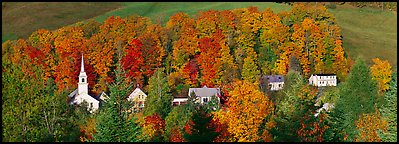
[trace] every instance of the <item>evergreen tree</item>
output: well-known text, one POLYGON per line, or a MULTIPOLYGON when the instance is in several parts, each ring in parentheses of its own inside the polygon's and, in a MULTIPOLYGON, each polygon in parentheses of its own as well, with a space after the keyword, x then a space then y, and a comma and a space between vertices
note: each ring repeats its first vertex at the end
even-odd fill
POLYGON ((393 73, 393 75, 392 79, 389 84, 389 90, 384 94, 385 104, 380 109, 382 117, 388 121, 388 132, 379 134, 383 142, 396 142, 397 140, 397 73, 393 73))
POLYGON ((211 114, 206 112, 207 111, 205 106, 204 105, 196 104, 196 107, 191 118, 193 125, 190 126, 191 135, 184 131, 183 138, 189 142, 212 142, 218 135, 217 131, 216 133, 214 127, 210 126, 210 123, 212 119, 212 115, 211 114))
POLYGON ((128 84, 123 79, 124 72, 121 68, 120 63, 117 63, 117 67, 115 71, 116 79, 114 83, 109 86, 110 93, 110 97, 107 102, 100 111, 97 117, 96 135, 94 133, 94 141, 105 142, 116 142, 137 141, 136 136, 138 135, 137 130, 139 126, 135 123, 134 118, 129 120, 129 115, 128 111, 129 107, 126 97, 127 97, 129 91, 131 91, 132 85, 128 84))
POLYGON ((332 126, 330 126, 332 131, 328 132, 332 135, 328 140, 335 141, 352 141, 358 133, 354 124, 355 120, 357 120, 361 114, 368 113, 374 113, 375 111, 377 91, 376 82, 372 80, 372 76, 370 70, 363 60, 358 58, 351 71, 345 83, 340 86, 339 97, 330 116, 332 126))
POLYGON ((274 141, 286 141, 295 142, 304 141, 303 134, 302 136, 299 132, 302 126, 301 122, 306 125, 308 125, 316 121, 316 118, 305 119, 310 116, 312 117, 315 112, 316 108, 314 104, 316 96, 316 91, 313 90, 311 86, 307 85, 306 84, 301 75, 298 72, 290 71, 287 74, 285 87, 282 91, 283 97, 276 105, 275 115, 274 120, 276 122, 276 126, 273 128, 271 128, 271 132, 274 137, 274 141))
POLYGON ((157 69, 153 75, 151 76, 149 80, 148 95, 145 106, 144 111, 144 116, 149 116, 154 114, 157 113, 161 115, 164 120, 170 111, 171 111, 172 107, 171 103, 172 103, 173 98, 171 94, 171 91, 167 82, 168 82, 167 78, 164 73, 162 69, 157 69))

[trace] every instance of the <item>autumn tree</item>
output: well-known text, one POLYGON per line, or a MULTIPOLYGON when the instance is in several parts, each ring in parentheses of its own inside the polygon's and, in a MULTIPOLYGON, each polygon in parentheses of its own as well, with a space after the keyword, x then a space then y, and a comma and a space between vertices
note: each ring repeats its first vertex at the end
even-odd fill
POLYGON ((201 85, 206 85, 211 87, 215 85, 216 81, 216 73, 220 64, 217 60, 219 60, 216 58, 220 57, 220 52, 219 54, 220 49, 220 45, 219 44, 214 38, 204 37, 199 40, 199 45, 198 45, 200 52, 200 54, 198 58, 198 61, 200 69, 201 79, 200 78, 201 85))
POLYGON ((244 60, 244 62, 242 72, 242 79, 252 83, 258 82, 258 80, 260 72, 256 63, 256 60, 257 56, 256 52, 254 52, 252 48, 248 48, 247 51, 247 56, 244 60))
POLYGON ((54 43, 56 58, 57 65, 55 69, 56 69, 54 73, 55 77, 55 81, 60 91, 65 88, 72 90, 76 88, 76 84, 79 80, 74 77, 76 77, 75 73, 77 70, 73 67, 75 67, 75 63, 81 55, 86 49, 86 39, 84 38, 84 34, 82 30, 78 27, 66 27, 59 29, 53 33, 55 38, 54 43))
POLYGON ((371 60, 374 62, 374 65, 370 67, 370 70, 373 76, 373 79, 377 81, 378 83, 379 93, 382 94, 389 89, 389 87, 388 83, 391 81, 392 77, 392 71, 391 66, 387 60, 380 60, 379 58, 375 58, 371 60))
POLYGON ((142 81, 143 77, 143 73, 140 68, 144 65, 144 61, 143 56, 141 50, 143 46, 143 45, 140 40, 136 39, 133 39, 129 44, 129 45, 125 51, 126 55, 122 58, 122 67, 126 72, 125 77, 134 79, 136 82, 137 83, 142 84, 142 83, 138 81, 142 81))
POLYGON ((273 109, 273 104, 263 93, 258 90, 257 86, 253 84, 246 81, 237 81, 234 85, 234 89, 230 92, 230 96, 228 101, 228 109, 217 112, 215 118, 218 118, 222 123, 226 123, 228 127, 228 131, 231 133, 234 138, 234 141, 257 141, 261 138, 258 134, 258 128, 262 122, 265 117, 270 114, 273 109))
POLYGON ((144 124, 142 124, 143 132, 140 138, 142 138, 147 142, 159 142, 163 141, 163 136, 165 133, 165 120, 161 118, 161 117, 159 114, 155 113, 153 115, 147 116, 144 119, 144 124))
POLYGON ((387 121, 381 118, 380 112, 377 109, 375 113, 367 114, 362 114, 362 116, 360 116, 358 120, 355 121, 355 125, 359 132, 354 141, 359 142, 380 142, 382 141, 378 134, 380 130, 386 132, 387 130, 387 121))

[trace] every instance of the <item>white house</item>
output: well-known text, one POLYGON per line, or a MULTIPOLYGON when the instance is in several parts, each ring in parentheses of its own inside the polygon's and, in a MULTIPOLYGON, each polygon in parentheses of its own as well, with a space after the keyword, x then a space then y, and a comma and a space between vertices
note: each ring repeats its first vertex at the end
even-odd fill
POLYGON ((70 94, 69 93, 68 97, 71 98, 70 104, 79 104, 85 101, 89 104, 87 108, 91 114, 99 108, 99 101, 88 94, 88 84, 86 72, 84 70, 84 64, 83 55, 82 53, 81 70, 79 76, 78 88, 70 94))
POLYGON ((133 108, 134 111, 138 111, 143 109, 145 105, 145 103, 147 96, 141 89, 137 87, 128 97, 127 100, 129 101, 133 101, 135 104, 133 108))
POLYGON ((337 86, 337 79, 335 74, 312 74, 310 78, 309 79, 309 84, 312 85, 319 87, 326 86, 337 86))
POLYGON ((187 102, 188 98, 176 98, 176 96, 173 100, 172 104, 173 106, 185 104, 187 102))
POLYGON ((283 89, 284 85, 284 76, 280 75, 265 75, 267 76, 263 76, 261 77, 261 81, 260 83, 261 87, 267 88, 269 90, 273 91, 277 91, 283 89))

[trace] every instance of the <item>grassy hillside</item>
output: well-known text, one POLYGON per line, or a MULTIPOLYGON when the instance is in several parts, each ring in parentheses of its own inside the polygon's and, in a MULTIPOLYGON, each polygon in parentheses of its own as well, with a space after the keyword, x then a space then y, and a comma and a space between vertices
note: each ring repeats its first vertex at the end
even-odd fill
MULTIPOLYGON (((65 25, 69 25, 82 20, 93 18, 100 22, 112 15, 124 17, 133 14, 150 17, 155 22, 166 23, 170 16, 178 12, 184 12, 194 16, 200 10, 205 11, 210 9, 219 10, 242 8, 252 6, 256 6, 262 11, 269 6, 275 12, 286 11, 290 9, 289 5, 267 2, 236 2, 232 3, 220 2, 180 2, 176 3, 168 2, 145 2, 135 3, 127 2, 125 3, 30 3, 11 3, 3 4, 2 37, 8 39, 15 39, 16 37, 27 36, 32 32, 39 28, 43 28, 52 30, 65 25), (10 25, 15 23, 15 27, 10 25)), ((378 9, 366 8, 358 8, 346 4, 344 5, 337 5, 336 9, 329 10, 337 19, 338 24, 341 28, 344 39, 343 43, 344 47, 353 59, 359 56, 365 59, 371 65, 371 59, 377 57, 389 60, 391 64, 397 65, 397 15, 389 11, 382 11, 378 9)))
POLYGON ((155 22, 159 22, 160 19, 163 25, 166 23, 170 16, 178 12, 184 12, 190 15, 194 15, 199 11, 206 11, 211 9, 216 10, 224 10, 240 8, 246 8, 250 6, 258 6, 259 10, 263 10, 269 7, 275 12, 286 11, 290 10, 290 6, 276 3, 266 2, 216 2, 173 2, 175 3, 169 2, 145 2, 137 3, 125 2, 123 8, 112 11, 100 16, 94 18, 98 21, 101 22, 107 18, 112 15, 118 15, 122 17, 128 16, 134 13, 142 16, 146 16, 151 18, 155 22))
POLYGON ((63 26, 71 24, 103 14, 111 10, 118 8, 122 6, 120 3, 110 3, 88 2, 2 2, 2 40, 3 42, 7 39, 27 38, 30 34, 38 29, 42 28, 52 30, 57 29, 63 26))
POLYGON ((381 11, 380 9, 366 8, 359 8, 345 4, 346 5, 339 6, 335 9, 329 10, 336 17, 338 25, 341 27, 343 37, 344 37, 343 45, 346 50, 353 57, 359 56, 366 59, 368 64, 372 64, 371 59, 377 57, 388 60, 393 65, 397 65, 397 16, 395 13, 388 11, 381 11))

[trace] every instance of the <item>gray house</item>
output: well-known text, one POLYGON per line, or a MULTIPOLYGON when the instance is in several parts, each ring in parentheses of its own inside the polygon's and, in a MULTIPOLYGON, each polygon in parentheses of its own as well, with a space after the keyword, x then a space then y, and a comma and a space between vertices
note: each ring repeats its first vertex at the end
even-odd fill
POLYGON ((202 88, 189 88, 189 95, 191 98, 191 94, 194 93, 197 97, 197 102, 200 102, 202 104, 206 104, 210 101, 212 96, 216 96, 217 97, 219 102, 220 102, 220 99, 221 93, 219 88, 209 88, 205 86, 202 88))
POLYGON ((284 76, 280 75, 265 75, 260 78, 260 85, 261 89, 265 89, 273 91, 275 91, 283 89, 284 85, 284 76))

